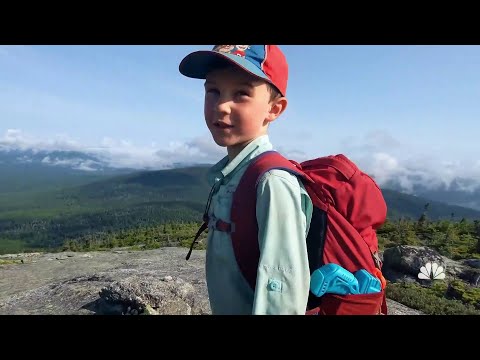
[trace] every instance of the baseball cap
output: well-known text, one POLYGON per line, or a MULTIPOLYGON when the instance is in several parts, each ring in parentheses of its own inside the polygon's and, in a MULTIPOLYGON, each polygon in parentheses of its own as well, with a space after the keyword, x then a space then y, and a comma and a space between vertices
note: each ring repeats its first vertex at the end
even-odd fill
POLYGON ((288 77, 288 65, 284 54, 277 45, 215 45, 212 50, 206 50, 196 51, 186 56, 181 62, 179 66, 179 71, 184 75, 188 77, 200 79, 205 79, 208 72, 222 64, 224 64, 226 60, 233 64, 254 75, 269 82, 277 88, 284 97, 286 92, 288 77))

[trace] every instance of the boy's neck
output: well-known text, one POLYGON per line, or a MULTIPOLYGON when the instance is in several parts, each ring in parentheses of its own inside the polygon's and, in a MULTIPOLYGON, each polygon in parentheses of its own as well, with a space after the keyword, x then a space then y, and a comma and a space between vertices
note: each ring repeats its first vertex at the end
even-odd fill
POLYGON ((229 160, 229 162, 232 162, 239 153, 247 146, 257 138, 252 138, 254 139, 251 139, 246 142, 229 147, 227 147, 227 152, 229 160))
POLYGON ((233 161, 240 152, 251 143, 257 139, 261 136, 265 135, 267 134, 263 134, 255 138, 249 140, 243 143, 234 145, 235 146, 227 147, 227 152, 229 160, 229 163, 233 161))
POLYGON ((247 143, 238 144, 236 145, 231 147, 227 147, 227 152, 229 160, 229 162, 232 162, 239 153, 253 140, 251 140, 247 143))

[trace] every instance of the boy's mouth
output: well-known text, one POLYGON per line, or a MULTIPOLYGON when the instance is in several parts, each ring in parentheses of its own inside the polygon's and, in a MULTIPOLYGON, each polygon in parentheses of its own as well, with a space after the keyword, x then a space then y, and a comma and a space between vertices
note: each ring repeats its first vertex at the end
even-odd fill
POLYGON ((233 126, 229 124, 222 122, 218 122, 218 121, 214 123, 214 125, 215 127, 223 129, 232 128, 233 126))

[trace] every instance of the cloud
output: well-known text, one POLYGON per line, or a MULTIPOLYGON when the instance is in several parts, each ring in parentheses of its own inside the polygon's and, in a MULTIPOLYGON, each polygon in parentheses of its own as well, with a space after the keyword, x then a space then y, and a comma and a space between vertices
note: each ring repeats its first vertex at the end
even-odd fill
POLYGON ((279 146, 275 149, 284 156, 289 159, 296 160, 294 161, 301 162, 307 160, 308 160, 308 155, 304 152, 300 150, 296 149, 288 148, 284 146, 279 146))
POLYGON ((368 153, 370 154, 376 151, 384 151, 385 149, 394 150, 398 150, 404 148, 406 146, 392 136, 386 131, 382 130, 377 130, 369 132, 362 137, 355 137, 351 136, 344 139, 340 141, 342 148, 351 153, 358 153, 363 154, 368 153))
POLYGON ((126 167, 140 169, 161 169, 171 167, 177 164, 215 163, 226 155, 226 151, 214 144, 209 135, 202 137, 198 137, 186 142, 177 141, 168 143, 165 147, 159 147, 156 143, 148 147, 142 146, 136 146, 131 142, 123 140, 115 140, 111 138, 104 138, 100 149, 89 148, 90 153, 93 153, 99 156, 112 167, 126 167))
MULTIPOLYGON (((50 139, 41 139, 25 133, 19 129, 8 129, 0 139, 0 151, 17 150, 30 150, 34 153, 58 151, 70 151, 83 153, 93 158, 87 159, 75 156, 66 159, 55 155, 45 156, 43 162, 52 165, 68 165, 77 169, 92 171, 103 163, 115 168, 150 169, 163 169, 183 165, 215 163, 226 155, 226 149, 216 145, 209 134, 184 141, 176 141, 160 145, 153 142, 150 146, 139 146, 128 140, 106 137, 96 146, 85 146, 64 134, 57 135, 50 139)), ((421 154, 408 145, 402 143, 387 133, 378 131, 356 139, 351 138, 344 141, 344 154, 357 163, 359 167, 373 177, 381 186, 393 182, 399 185, 404 191, 413 192, 416 185, 421 185, 429 189, 455 187, 456 189, 471 192, 480 189, 480 159, 464 159, 446 160, 438 156, 421 154)), ((310 158, 306 153, 293 147, 281 146, 276 149, 289 158, 300 162, 310 158)), ((25 157, 22 161, 29 160, 25 157)))
POLYGON ((454 186, 460 190, 472 192, 480 188, 480 159, 465 159, 445 160, 445 156, 432 155, 423 153, 410 144, 405 144, 396 139, 385 131, 375 131, 367 134, 363 137, 344 139, 342 143, 348 157, 357 163, 359 167, 373 177, 382 186, 392 182, 398 184, 404 191, 413 192, 416 185, 421 185, 427 189, 450 188, 454 186))
POLYGON ((401 142, 391 136, 388 132, 381 130, 375 130, 367 133, 365 137, 365 141, 369 144, 374 144, 380 148, 386 148, 384 147, 393 148, 398 148, 402 146, 401 142))
POLYGON ((226 149, 222 148, 215 144, 213 140, 211 139, 210 135, 204 135, 206 136, 197 137, 186 144, 192 148, 197 148, 204 158, 209 159, 217 159, 226 155, 226 149))
POLYGON ((48 165, 57 166, 67 166, 73 169, 85 171, 96 171, 102 164, 99 162, 87 159, 87 160, 79 158, 75 158, 65 159, 57 157, 46 156, 40 161, 43 163, 48 165))
POLYGON ((85 148, 67 136, 62 134, 55 135, 53 139, 47 140, 41 140, 25 133, 19 129, 7 129, 3 137, 0 137, 0 149, 7 150, 11 149, 14 150, 31 150, 35 153, 39 151, 53 151, 57 150, 64 151, 81 151, 85 148))
POLYGON ((102 162, 115 168, 152 169, 161 169, 168 168, 180 163, 186 164, 215 163, 226 155, 226 150, 217 146, 209 135, 194 138, 186 142, 172 142, 163 147, 153 144, 149 146, 138 146, 127 140, 119 140, 107 137, 103 139, 98 146, 84 146, 65 135, 57 135, 53 139, 45 140, 29 135, 18 129, 8 129, 0 140, 0 151, 9 151, 13 150, 30 151, 34 153, 58 151, 69 151, 80 152, 97 158, 100 162, 78 158, 71 158, 65 159, 60 157, 46 156, 41 162, 51 165, 69 165, 75 168, 87 170, 92 170, 102 162))
POLYGON ((217 162, 226 155, 226 149, 218 147, 210 138, 211 136, 197 137, 187 142, 171 142, 166 149, 157 150, 155 154, 162 163, 172 164, 179 163, 185 164, 206 163, 215 163, 217 162))

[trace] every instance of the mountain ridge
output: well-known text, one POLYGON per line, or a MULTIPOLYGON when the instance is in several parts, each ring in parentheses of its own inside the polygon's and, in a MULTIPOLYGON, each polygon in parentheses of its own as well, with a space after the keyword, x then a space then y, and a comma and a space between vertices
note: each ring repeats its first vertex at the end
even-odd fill
MULTIPOLYGON (((0 177, 0 193, 15 192, 21 192, 56 189, 86 184, 107 178, 123 175, 186 168, 206 168, 212 165, 207 163, 181 163, 172 161, 171 163, 160 168, 153 168, 146 166, 124 167, 111 163, 111 159, 94 152, 89 153, 81 150, 46 150, 24 149, 0 144, 0 167, 2 171, 2 177, 0 177)), ((480 181, 459 177, 454 178, 448 185, 444 183, 432 188, 430 184, 423 184, 422 179, 415 175, 410 176, 403 174, 401 179, 390 180, 380 185, 382 189, 391 190, 421 198, 480 211, 480 181), (408 189, 401 183, 407 179, 410 185, 408 189)))

